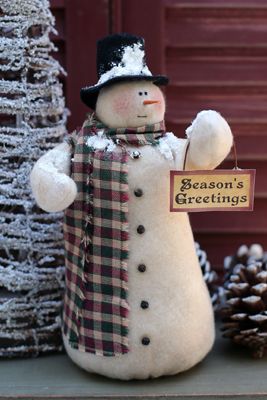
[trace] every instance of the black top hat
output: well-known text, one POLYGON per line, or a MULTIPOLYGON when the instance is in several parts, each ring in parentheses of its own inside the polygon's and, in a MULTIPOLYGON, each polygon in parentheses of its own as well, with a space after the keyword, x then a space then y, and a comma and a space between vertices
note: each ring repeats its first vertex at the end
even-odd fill
POLYGON ((159 75, 153 76, 146 65, 144 47, 144 38, 124 33, 121 34, 116 34, 105 37, 97 42, 97 71, 99 80, 96 85, 88 87, 82 88, 80 93, 82 101, 88 106, 94 110, 100 89, 116 82, 135 80, 145 80, 152 81, 157 85, 166 85, 168 82, 168 77, 159 75))

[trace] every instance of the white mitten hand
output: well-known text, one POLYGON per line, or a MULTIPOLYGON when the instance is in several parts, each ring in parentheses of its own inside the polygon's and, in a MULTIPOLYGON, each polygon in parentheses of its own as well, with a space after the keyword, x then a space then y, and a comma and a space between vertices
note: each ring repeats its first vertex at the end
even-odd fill
POLYGON ((33 169, 30 178, 32 190, 37 203, 43 210, 50 212, 55 212, 64 210, 74 201, 77 194, 77 188, 75 182, 68 176, 70 167, 70 156, 68 144, 63 143, 50 151, 38 160, 33 169))
POLYGON ((187 157, 186 168, 187 170, 206 169, 213 169, 221 163, 228 154, 232 146, 233 140, 231 129, 226 121, 218 112, 211 110, 200 111, 190 127, 187 128, 186 133, 190 142, 187 157))

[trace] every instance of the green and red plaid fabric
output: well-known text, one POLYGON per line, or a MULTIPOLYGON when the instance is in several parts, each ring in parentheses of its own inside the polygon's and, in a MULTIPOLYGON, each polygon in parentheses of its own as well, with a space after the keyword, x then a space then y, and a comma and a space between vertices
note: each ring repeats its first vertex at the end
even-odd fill
POLYGON ((127 267, 129 234, 128 225, 128 144, 137 146, 158 144, 158 139, 165 134, 164 123, 132 129, 109 129, 99 122, 91 119, 86 120, 81 130, 69 138, 73 153, 71 177, 77 183, 78 193, 74 202, 65 212, 64 231, 66 262, 66 286, 63 316, 64 332, 73 348, 98 355, 113 356, 129 352, 128 328, 129 318, 129 306, 127 301, 128 287, 127 283, 128 279, 127 267), (115 151, 97 150, 87 144, 88 139, 100 132, 106 138, 111 139, 116 145, 115 151))

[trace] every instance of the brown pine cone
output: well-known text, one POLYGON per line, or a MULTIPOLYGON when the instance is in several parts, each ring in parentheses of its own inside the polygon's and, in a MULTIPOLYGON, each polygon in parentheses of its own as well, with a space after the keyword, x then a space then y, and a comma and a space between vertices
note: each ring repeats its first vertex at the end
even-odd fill
POLYGON ((252 244, 249 248, 245 245, 240 246, 235 255, 225 257, 224 264, 224 269, 226 273, 225 278, 225 282, 228 278, 228 275, 232 273, 234 267, 238 264, 248 265, 249 264, 251 260, 255 260, 262 261, 264 254, 262 246, 258 244, 252 244))
POLYGON ((260 245, 252 245, 249 250, 246 246, 241 246, 236 255, 226 260, 226 266, 227 272, 224 284, 226 299, 226 307, 221 310, 223 326, 222 325, 223 337, 231 339, 235 343, 248 347, 255 358, 262 358, 267 348, 267 258, 260 245))

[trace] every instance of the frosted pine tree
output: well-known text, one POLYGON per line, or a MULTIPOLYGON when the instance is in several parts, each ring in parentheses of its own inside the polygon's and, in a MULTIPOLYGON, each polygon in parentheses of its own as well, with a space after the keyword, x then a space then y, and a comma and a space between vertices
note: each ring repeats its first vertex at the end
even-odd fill
POLYGON ((60 319, 64 269, 63 239, 61 227, 62 215, 45 213, 36 206, 31 193, 29 182, 29 175, 34 162, 45 152, 61 141, 65 131, 66 113, 62 89, 58 76, 62 70, 58 63, 50 54, 55 48, 48 36, 54 29, 54 19, 49 9, 49 2, 45 0, 0 0, 0 155, 0 336, 0 356, 4 357, 37 355, 41 353, 59 350, 61 346, 60 319))

